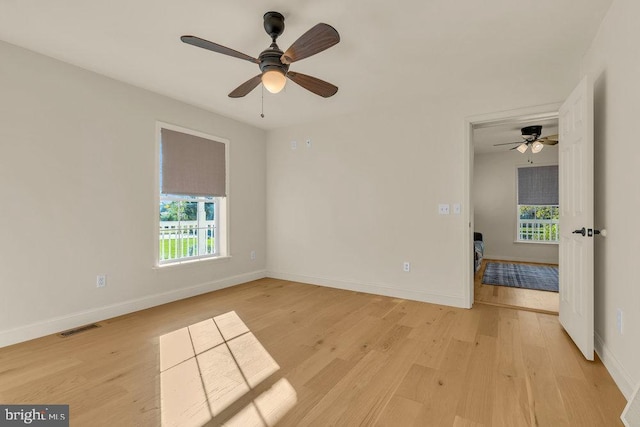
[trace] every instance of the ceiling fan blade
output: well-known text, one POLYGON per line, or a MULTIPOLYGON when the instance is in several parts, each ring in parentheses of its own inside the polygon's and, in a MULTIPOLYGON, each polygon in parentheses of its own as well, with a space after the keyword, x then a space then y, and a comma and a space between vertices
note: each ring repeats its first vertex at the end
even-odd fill
POLYGON ((261 79, 262 75, 259 74, 242 84, 231 92, 228 96, 232 98, 236 98, 243 97, 249 93, 257 86, 261 83, 261 79))
POLYGON ((493 146, 500 146, 514 144, 521 144, 524 142, 520 141, 518 142, 509 142, 505 143, 493 144, 493 146))
POLYGON ((559 135, 551 135, 544 137, 539 139, 539 140, 542 144, 549 145, 554 145, 558 144, 558 139, 559 135))
POLYGON ((195 36, 189 35, 184 35, 180 37, 184 43, 226 55, 249 61, 255 63, 259 63, 259 60, 243 53, 239 52, 227 47, 218 44, 195 36))
POLYGON ((281 57, 282 64, 290 64, 323 51, 336 44, 340 41, 340 37, 338 33, 331 25, 320 23, 313 27, 296 40, 284 53, 281 57))
POLYGON ((325 98, 333 96, 338 91, 338 87, 334 86, 334 85, 314 77, 299 73, 292 72, 288 72, 287 76, 293 81, 304 88, 316 94, 325 98))

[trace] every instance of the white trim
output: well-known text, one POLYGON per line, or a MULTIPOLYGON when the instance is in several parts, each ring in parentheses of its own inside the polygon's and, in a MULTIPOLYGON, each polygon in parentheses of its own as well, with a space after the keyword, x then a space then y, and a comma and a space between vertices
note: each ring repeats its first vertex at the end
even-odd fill
POLYGON ((463 290, 465 305, 468 308, 472 306, 474 301, 474 274, 472 274, 473 267, 471 261, 473 238, 473 202, 471 191, 472 187, 472 171, 474 163, 473 134, 473 129, 501 125, 507 123, 520 123, 553 118, 557 118, 559 109, 562 103, 554 103, 498 112, 468 116, 464 120, 466 142, 463 148, 463 162, 465 166, 464 189, 463 199, 468 203, 466 222, 470 228, 465 234, 465 240, 463 244, 461 260, 464 273, 463 278, 467 284, 463 290))
POLYGON ((606 346, 604 342, 598 333, 594 333, 594 344, 595 350, 604 365, 618 387, 626 399, 630 400, 634 390, 634 385, 635 383, 627 371, 614 355, 606 346))
POLYGON ((449 295, 427 292, 416 291, 393 288, 384 285, 358 282, 322 277, 301 275, 281 272, 267 271, 267 277, 276 279, 285 280, 328 287, 346 290, 417 301, 462 308, 470 308, 465 305, 464 296, 449 295))
POLYGON ((106 306, 57 317, 8 330, 0 331, 0 348, 6 346, 56 333, 76 327, 126 314, 222 289, 266 277, 265 269, 246 273, 196 285, 130 300, 106 306))
POLYGON ((513 243, 516 244, 532 244, 551 245, 559 245, 559 241, 542 241, 528 240, 530 241, 524 240, 514 240, 513 243))
POLYGON ((199 137, 204 139, 215 140, 213 141, 224 143, 226 146, 230 142, 228 139, 210 134, 176 125, 161 121, 156 121, 156 140, 158 144, 160 140, 160 130, 163 128, 199 137))
POLYGON ((463 286, 463 308, 472 308, 474 301, 474 287, 475 261, 472 257, 474 242, 474 206, 471 191, 471 183, 473 175, 474 160, 473 149, 473 123, 466 120, 465 127, 465 139, 467 142, 463 147, 463 156, 465 165, 463 191, 463 199, 466 203, 466 207, 464 217, 464 227, 469 227, 465 230, 463 244, 464 249, 462 258, 463 266, 463 283, 471 283, 471 286, 463 286))
POLYGON ((159 270, 172 269, 178 267, 184 267, 191 266, 197 263, 213 262, 225 262, 229 261, 233 257, 229 256, 205 256, 201 257, 197 257, 183 258, 178 262, 165 263, 152 267, 153 270, 159 270))
POLYGON ((524 123, 536 120, 543 120, 557 118, 559 109, 562 104, 562 102, 548 104, 490 113, 470 116, 466 118, 466 122, 471 124, 474 128, 483 128, 513 123, 514 124, 524 123))

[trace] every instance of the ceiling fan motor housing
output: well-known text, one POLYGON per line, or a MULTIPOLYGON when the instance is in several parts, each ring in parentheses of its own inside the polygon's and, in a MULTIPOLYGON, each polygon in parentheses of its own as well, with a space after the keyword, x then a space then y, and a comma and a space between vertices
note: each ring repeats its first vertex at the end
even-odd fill
POLYGON ((264 14, 263 18, 264 22, 264 28, 267 33, 272 38, 273 42, 283 33, 285 27, 284 22, 284 16, 277 12, 271 11, 264 14))
POLYGON ((542 126, 538 125, 534 125, 532 126, 528 126, 524 127, 521 129, 522 135, 524 139, 533 141, 537 139, 541 134, 542 126))
POLYGON ((289 65, 287 64, 283 64, 280 59, 283 54, 283 51, 279 49, 275 42, 269 48, 265 50, 259 55, 259 59, 260 63, 259 65, 260 69, 263 73, 270 70, 274 69, 278 69, 284 74, 288 73, 289 65))

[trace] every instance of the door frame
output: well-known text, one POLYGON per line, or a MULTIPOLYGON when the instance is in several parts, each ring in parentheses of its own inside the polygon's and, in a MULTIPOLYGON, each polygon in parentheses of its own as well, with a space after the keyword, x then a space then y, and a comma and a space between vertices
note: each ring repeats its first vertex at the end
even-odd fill
POLYGON ((469 208, 465 210, 465 222, 468 226, 463 245, 462 268, 465 273, 463 277, 466 283, 464 287, 463 298, 465 308, 472 308, 474 301, 474 272, 472 267, 473 263, 473 239, 474 223, 473 186, 474 155, 473 140, 473 131, 474 127, 490 126, 499 124, 529 122, 533 120, 539 120, 555 118, 559 118, 559 110, 562 103, 547 104, 491 113, 475 115, 465 118, 465 139, 463 161, 465 171, 463 197, 464 203, 469 208))

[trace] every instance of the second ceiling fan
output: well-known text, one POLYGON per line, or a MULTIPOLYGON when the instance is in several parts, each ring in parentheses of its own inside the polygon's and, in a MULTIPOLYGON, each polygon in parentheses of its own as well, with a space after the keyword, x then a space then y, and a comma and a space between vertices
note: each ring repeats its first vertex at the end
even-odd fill
POLYGON ((321 52, 338 43, 340 39, 338 32, 330 25, 322 23, 317 24, 301 36, 284 52, 276 45, 276 39, 284 32, 284 16, 280 13, 271 11, 264 14, 264 28, 272 40, 272 44, 256 58, 250 56, 219 44, 191 35, 182 35, 181 40, 185 43, 215 52, 245 60, 259 65, 261 73, 253 77, 232 91, 228 96, 234 98, 245 96, 261 83, 272 93, 279 93, 284 87, 288 78, 304 88, 322 97, 329 97, 337 93, 338 88, 332 84, 311 76, 300 73, 289 71, 290 64, 321 52))
POLYGON ((539 153, 544 147, 544 145, 554 145, 558 144, 558 135, 550 135, 545 137, 541 137, 542 127, 543 126, 537 125, 523 127, 521 130, 523 141, 494 144, 494 146, 499 146, 517 144, 519 145, 510 149, 512 150, 516 149, 521 153, 525 153, 530 145, 532 153, 539 153))

